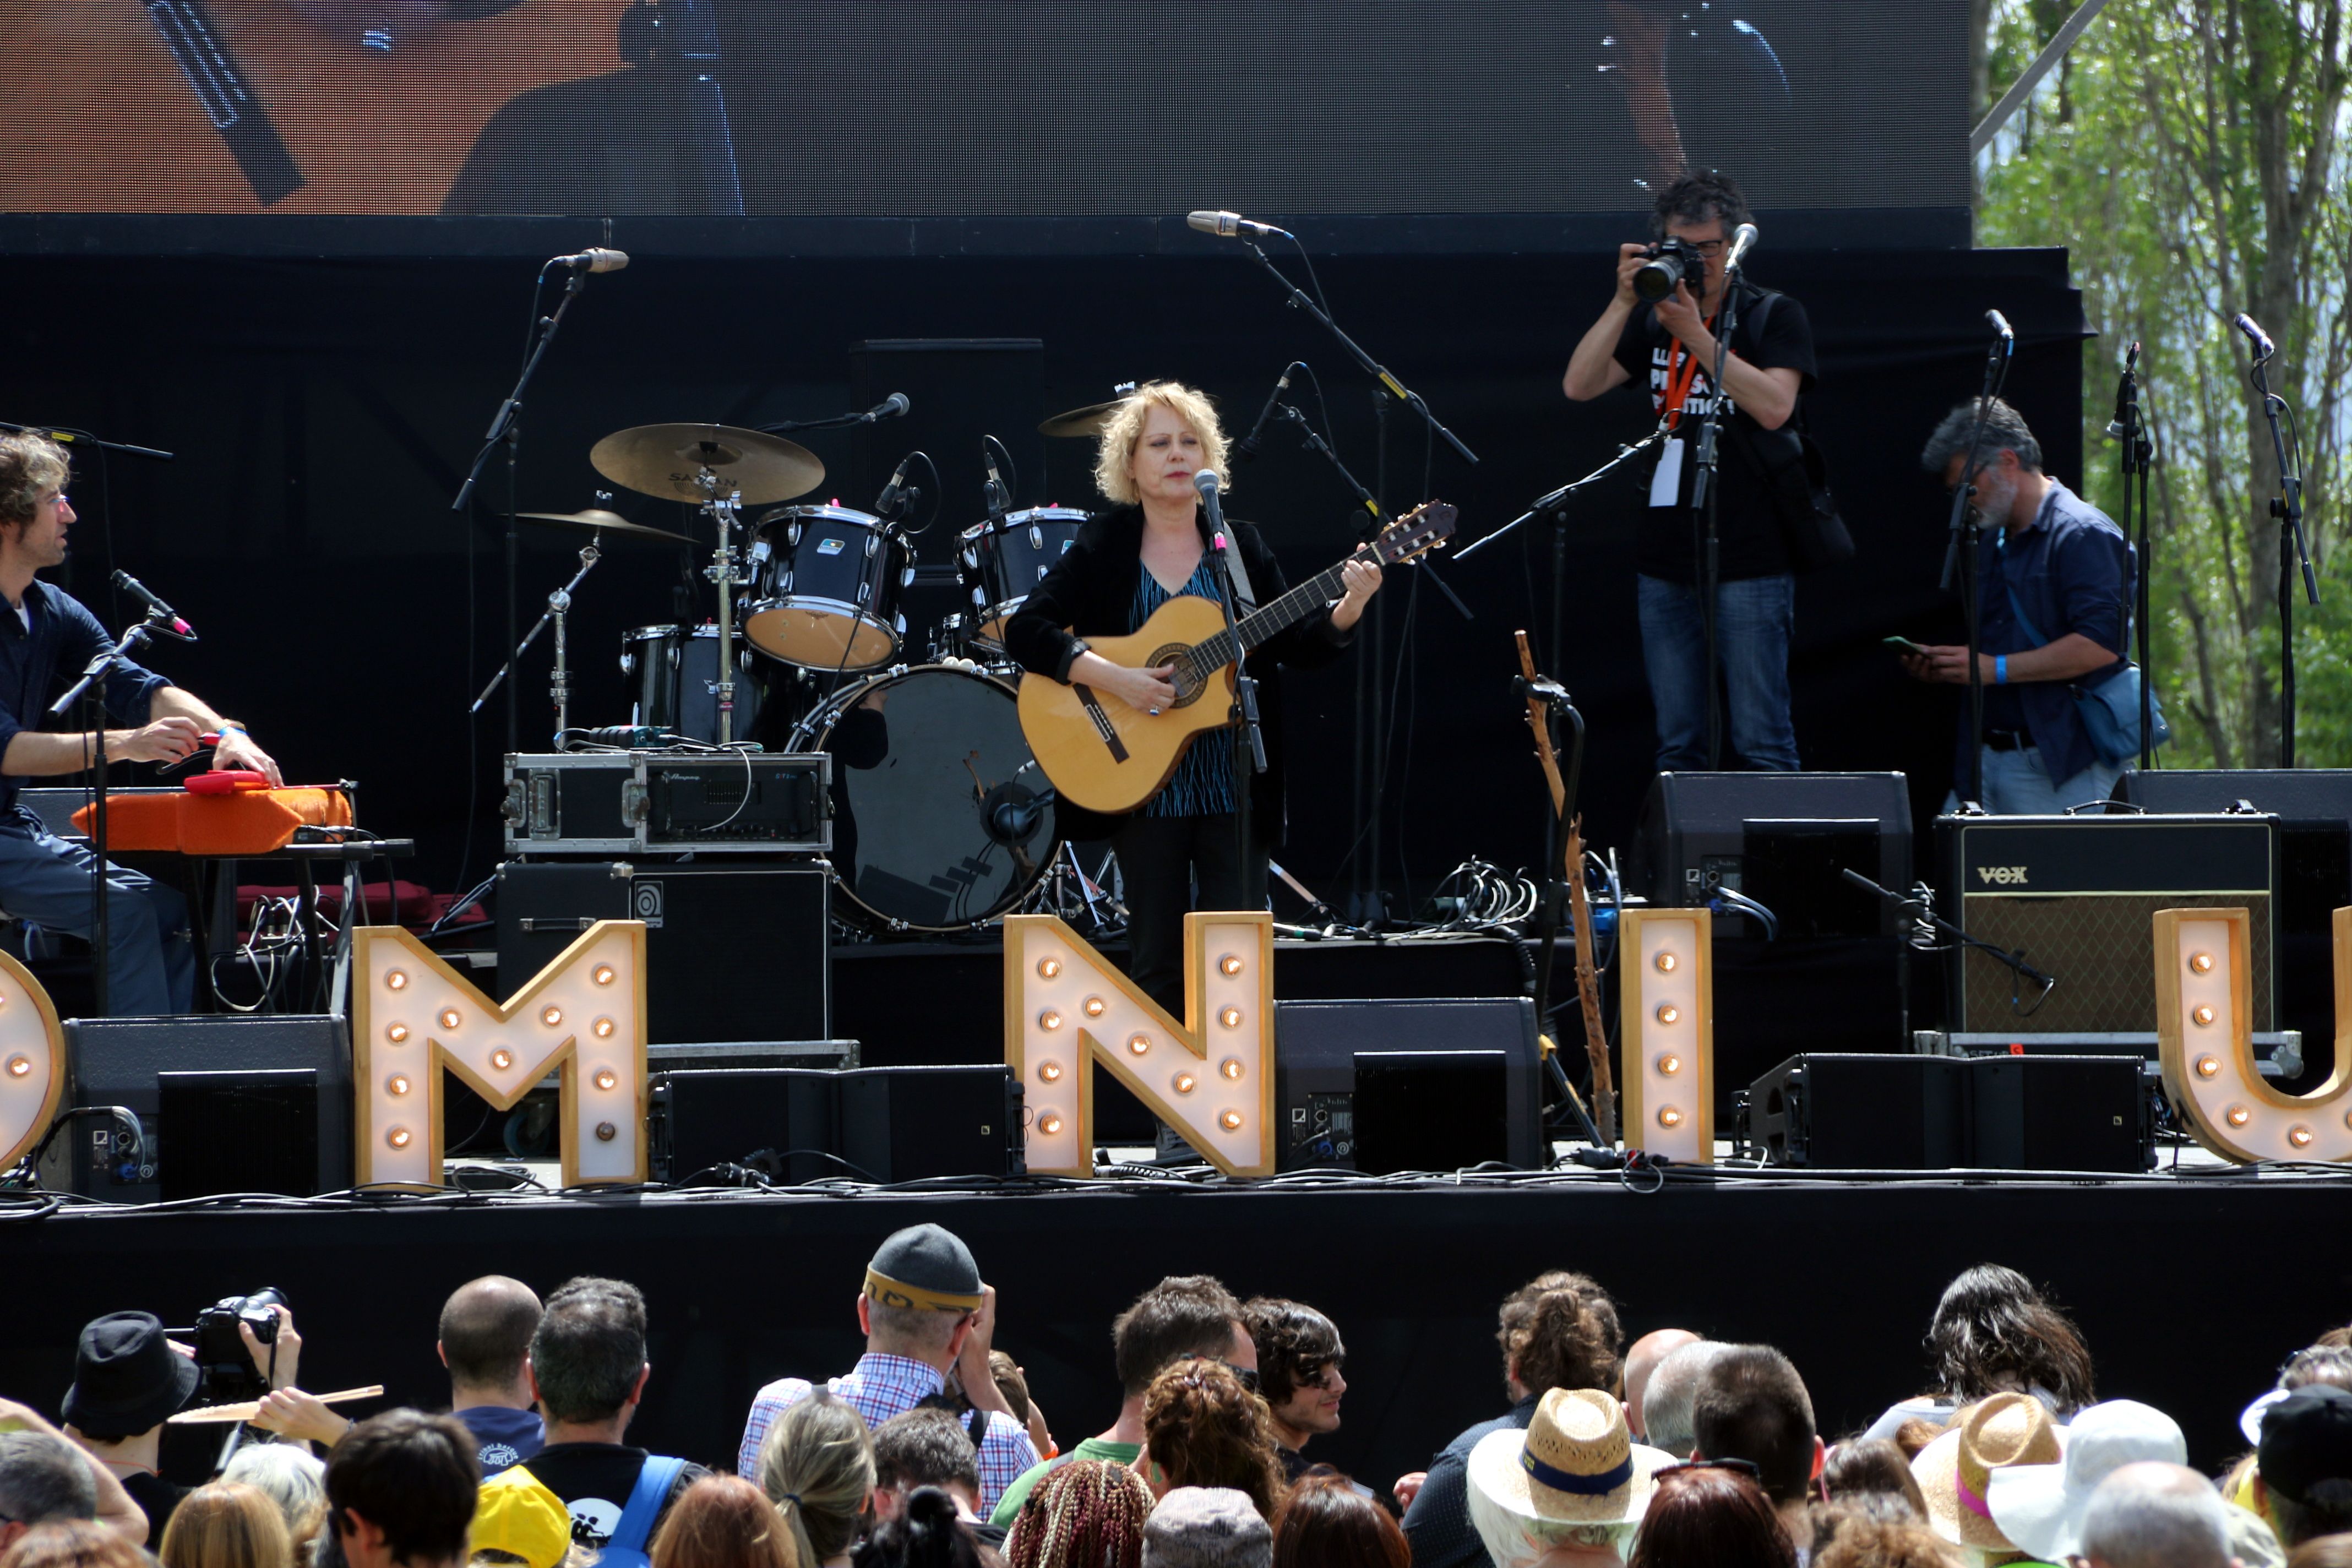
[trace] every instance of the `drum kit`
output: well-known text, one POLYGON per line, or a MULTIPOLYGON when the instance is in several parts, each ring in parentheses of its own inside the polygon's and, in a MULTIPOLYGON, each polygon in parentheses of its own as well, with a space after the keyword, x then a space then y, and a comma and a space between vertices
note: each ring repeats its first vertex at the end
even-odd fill
MULTIPOLYGON (((1118 922, 1112 868, 1090 878, 1055 830, 1054 794, 1022 733, 1015 700, 1021 671, 1003 646, 1004 625, 1076 538, 1088 513, 1064 506, 1000 510, 959 533, 955 561, 970 609, 945 617, 915 663, 901 600, 915 578, 915 549, 899 504, 872 514, 833 504, 788 504, 821 485, 825 468, 811 451, 774 434, 714 424, 667 424, 619 430, 594 444, 589 460, 608 481, 643 495, 695 505, 713 542, 703 576, 716 587, 716 617, 698 625, 645 625, 624 633, 621 664, 632 698, 631 742, 731 747, 752 744, 832 756, 837 913, 866 931, 953 931, 984 924, 1020 907, 1044 907, 1101 930, 1118 922)), ((691 535, 631 522, 602 508, 574 513, 521 512, 521 518, 590 534, 578 575, 548 598, 557 655, 551 682, 563 742, 588 732, 571 731, 563 619, 607 537, 701 549, 691 535)), ((1047 436, 1096 436, 1117 403, 1072 409, 1039 426, 1047 436)))

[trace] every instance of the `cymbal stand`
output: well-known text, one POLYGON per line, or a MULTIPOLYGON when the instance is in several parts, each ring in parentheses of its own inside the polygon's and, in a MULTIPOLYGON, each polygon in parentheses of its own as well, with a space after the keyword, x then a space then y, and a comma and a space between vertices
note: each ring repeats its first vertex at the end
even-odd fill
POLYGON ((568 583, 548 595, 547 610, 520 642, 470 707, 469 713, 478 713, 510 673, 538 636, 552 623, 554 630, 554 661, 551 678, 551 692, 556 713, 556 749, 562 750, 562 735, 571 728, 569 721, 570 684, 569 680, 566 624, 574 594, 602 556, 600 531, 578 552, 582 564, 568 583))
POLYGON ((697 470, 696 482, 708 497, 700 508, 715 521, 717 542, 710 564, 703 574, 717 585, 719 596, 719 678, 715 687, 719 715, 719 745, 731 745, 735 684, 733 590, 739 584, 733 533, 738 525, 740 490, 719 493, 719 478, 705 468, 697 470))

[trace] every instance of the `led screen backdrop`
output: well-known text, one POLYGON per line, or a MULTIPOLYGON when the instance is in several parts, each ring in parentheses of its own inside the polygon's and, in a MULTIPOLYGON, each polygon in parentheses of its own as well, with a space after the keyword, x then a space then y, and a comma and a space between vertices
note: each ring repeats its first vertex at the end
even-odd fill
POLYGON ((1270 215, 1597 212, 1646 205, 1645 184, 1690 162, 1736 173, 1764 208, 1953 207, 1968 202, 1966 0, 1879 5, 1826 0, 1194 0, 1179 6, 1064 0, 0 0, 0 87, 11 109, 0 142, 0 206, 31 212, 966 216, 1161 215, 1214 204, 1270 215))

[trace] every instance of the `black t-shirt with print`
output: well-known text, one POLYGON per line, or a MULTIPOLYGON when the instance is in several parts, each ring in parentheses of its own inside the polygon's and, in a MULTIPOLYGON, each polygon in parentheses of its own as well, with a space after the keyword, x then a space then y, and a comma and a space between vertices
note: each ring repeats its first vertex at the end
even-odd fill
MULTIPOLYGON (((649 1452, 642 1448, 603 1443, 568 1443, 545 1447, 523 1466, 564 1503, 572 1519, 573 1542, 595 1550, 605 1547, 626 1506, 649 1452)), ((689 1462, 683 1466, 647 1535, 648 1545, 662 1519, 689 1485, 710 1473, 706 1468, 689 1462)))
MULTIPOLYGON (((1729 426, 1734 420, 1754 430, 1753 423, 1727 398, 1717 464, 1720 485, 1717 516, 1719 579, 1728 581, 1781 574, 1791 570, 1780 524, 1770 508, 1762 478, 1729 426)), ((1713 392, 1706 364, 1694 371, 1679 422, 1681 478, 1674 508, 1651 508, 1647 485, 1635 500, 1643 527, 1636 552, 1636 569, 1644 575, 1686 584, 1696 582, 1698 526, 1690 502, 1700 428, 1713 392)), ((1801 374, 1801 395, 1813 385, 1816 367, 1809 321, 1801 304, 1788 295, 1774 295, 1759 339, 1756 324, 1766 292, 1744 285, 1729 352, 1757 369, 1793 368, 1801 374)), ((1667 398, 1670 356, 1689 363, 1650 305, 1640 307, 1629 321, 1613 354, 1637 389, 1647 388, 1654 414, 1663 415, 1667 398)))

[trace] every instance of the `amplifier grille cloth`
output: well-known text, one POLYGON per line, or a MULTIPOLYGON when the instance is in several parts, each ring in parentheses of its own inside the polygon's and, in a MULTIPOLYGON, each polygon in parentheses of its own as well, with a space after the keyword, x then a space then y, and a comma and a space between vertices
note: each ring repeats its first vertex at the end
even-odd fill
POLYGON ((2248 908, 2253 1030, 2271 1030, 2272 900, 2267 894, 2137 893, 2123 895, 2028 897, 1970 894, 1963 899, 1963 924, 1969 934, 2009 952, 2023 948, 2027 963, 2058 979, 2058 984, 2031 1017, 2021 1017, 2011 1005, 2013 984, 2030 999, 2032 986, 1989 954, 1969 951, 1965 957, 1964 1026, 1970 1031, 1997 1032, 2014 1026, 2021 1034, 2063 1031, 2154 1032, 2156 1026, 2153 973, 2153 913, 2166 908, 2248 908))

